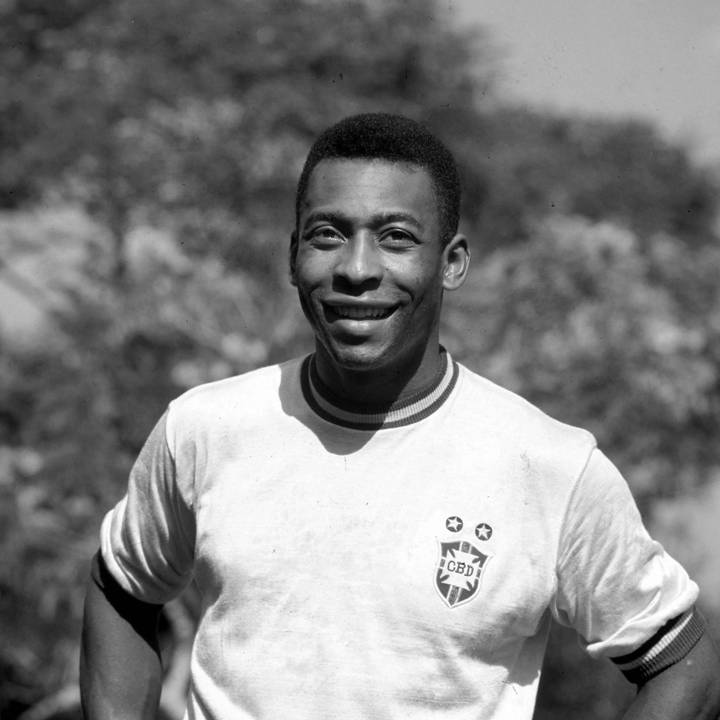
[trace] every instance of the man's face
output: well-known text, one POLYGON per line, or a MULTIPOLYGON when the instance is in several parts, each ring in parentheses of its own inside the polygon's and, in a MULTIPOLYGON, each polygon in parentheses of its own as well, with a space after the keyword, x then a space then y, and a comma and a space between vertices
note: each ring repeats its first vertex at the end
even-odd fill
POLYGON ((365 159, 333 159, 321 161, 312 172, 300 211, 297 230, 291 249, 291 272, 304 311, 316 335, 319 359, 340 368, 355 370, 391 369, 417 366, 429 351, 437 354, 439 318, 444 281, 447 277, 448 249, 441 243, 437 200, 430 175, 424 169, 411 165, 365 159))

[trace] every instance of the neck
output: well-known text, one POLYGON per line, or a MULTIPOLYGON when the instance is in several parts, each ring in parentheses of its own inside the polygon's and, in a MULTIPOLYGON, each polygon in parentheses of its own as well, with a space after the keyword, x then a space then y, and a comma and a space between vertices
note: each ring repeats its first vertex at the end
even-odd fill
POLYGON ((410 398, 433 383, 442 368, 439 342, 428 343, 421 356, 416 356, 404 363, 396 363, 388 367, 375 367, 358 369, 339 366, 331 360, 323 347, 318 344, 315 355, 315 367, 320 380, 333 395, 346 402, 381 409, 410 398))

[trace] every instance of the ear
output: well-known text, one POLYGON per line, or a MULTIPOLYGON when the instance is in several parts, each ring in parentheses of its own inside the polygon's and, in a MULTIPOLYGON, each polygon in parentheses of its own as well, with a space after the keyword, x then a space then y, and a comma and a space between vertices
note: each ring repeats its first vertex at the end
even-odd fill
POLYGON ((470 260, 470 253, 467 241, 464 235, 460 234, 456 234, 446 245, 443 251, 443 270, 442 277, 444 289, 450 291, 458 289, 464 282, 468 272, 470 260))
POLYGON ((297 231, 293 231, 290 238, 289 253, 289 267, 290 281, 293 286, 297 286, 296 273, 296 261, 298 245, 297 231))

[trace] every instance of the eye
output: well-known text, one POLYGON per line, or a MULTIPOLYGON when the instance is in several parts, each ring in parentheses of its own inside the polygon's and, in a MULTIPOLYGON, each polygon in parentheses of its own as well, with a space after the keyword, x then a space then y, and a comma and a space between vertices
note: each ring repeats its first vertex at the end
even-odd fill
POLYGON ((392 228, 382 233, 380 238, 380 242, 387 247, 399 249, 411 247, 416 244, 416 239, 412 234, 405 230, 398 228, 392 228))
POLYGON ((327 247, 334 246, 344 241, 342 234, 337 229, 332 226, 326 225, 311 228, 305 233, 304 238, 313 244, 320 247, 327 247))

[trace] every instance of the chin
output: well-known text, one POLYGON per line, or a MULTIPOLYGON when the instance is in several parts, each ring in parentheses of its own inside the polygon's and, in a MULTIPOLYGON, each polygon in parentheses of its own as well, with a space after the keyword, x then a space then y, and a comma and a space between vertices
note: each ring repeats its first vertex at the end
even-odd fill
POLYGON ((329 347, 325 347, 326 354, 331 363, 337 367, 345 370, 359 372, 368 372, 383 367, 392 362, 392 359, 385 353, 380 350, 372 348, 368 348, 359 346, 329 347))

